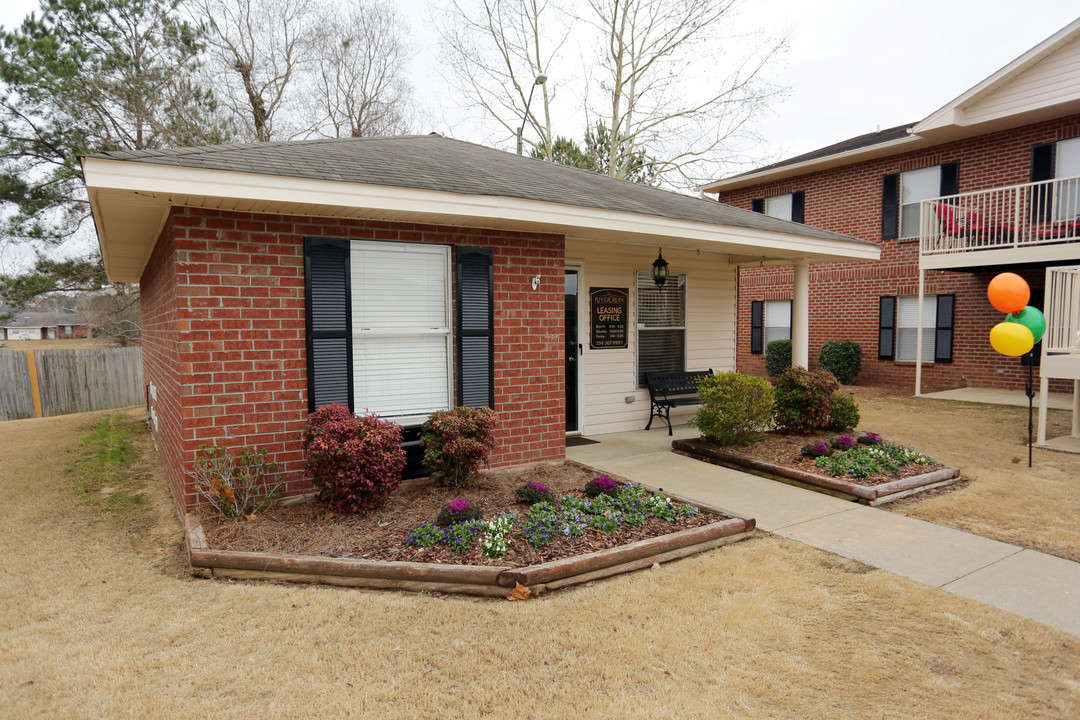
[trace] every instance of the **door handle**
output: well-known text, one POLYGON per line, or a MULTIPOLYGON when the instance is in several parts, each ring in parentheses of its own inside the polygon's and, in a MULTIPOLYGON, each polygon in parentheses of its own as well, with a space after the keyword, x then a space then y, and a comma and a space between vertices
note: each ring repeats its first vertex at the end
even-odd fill
POLYGON ((583 354, 583 345, 582 343, 578 343, 578 353, 579 355, 583 354))

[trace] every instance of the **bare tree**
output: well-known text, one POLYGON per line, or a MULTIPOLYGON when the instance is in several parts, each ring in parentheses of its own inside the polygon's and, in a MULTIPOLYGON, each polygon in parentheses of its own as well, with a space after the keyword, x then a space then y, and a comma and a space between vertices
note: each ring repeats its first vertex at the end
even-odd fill
POLYGON ((628 177, 644 151, 652 167, 651 174, 677 185, 680 178, 691 183, 715 173, 699 173, 699 166, 732 160, 732 144, 745 134, 749 124, 780 89, 764 80, 763 70, 787 46, 784 39, 721 37, 721 30, 733 15, 735 0, 588 0, 588 20, 602 35, 600 58, 600 100, 592 113, 606 125, 608 141, 606 171, 613 177, 628 177), (722 75, 726 54, 742 45, 742 55, 726 61, 734 65, 726 76, 722 75), (694 89, 695 84, 707 88, 703 91, 694 89))
POLYGON ((211 67, 218 81, 217 90, 223 104, 229 108, 249 139, 261 142, 302 136, 313 131, 313 123, 302 118, 304 73, 314 68, 321 29, 327 17, 320 0, 194 0, 194 7, 200 21, 205 22, 210 50, 215 61, 211 67))
POLYGON ((390 3, 379 0, 353 0, 344 13, 336 14, 324 25, 318 52, 318 68, 315 74, 313 100, 324 117, 320 124, 319 133, 336 137, 354 137, 401 134, 408 131, 410 86, 404 75, 406 64, 411 54, 403 38, 406 31, 403 19, 390 3))
POLYGON ((550 160, 553 144, 551 109, 556 94, 551 83, 540 85, 539 104, 530 105, 526 115, 526 107, 537 77, 552 68, 570 33, 569 17, 560 6, 547 0, 482 0, 467 8, 461 0, 452 0, 439 29, 443 40, 445 61, 449 70, 448 80, 468 105, 477 107, 514 137, 524 121, 532 130, 531 137, 524 137, 525 142, 550 160))

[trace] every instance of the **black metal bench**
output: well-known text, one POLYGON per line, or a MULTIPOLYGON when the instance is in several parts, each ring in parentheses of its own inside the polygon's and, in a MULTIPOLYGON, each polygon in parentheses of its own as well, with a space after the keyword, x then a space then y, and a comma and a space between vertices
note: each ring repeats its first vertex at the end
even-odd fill
POLYGON ((645 373, 649 390, 651 405, 651 414, 645 430, 649 430, 653 419, 658 418, 664 421, 669 429, 669 436, 673 434, 670 418, 670 410, 675 407, 700 404, 700 398, 698 394, 698 385, 702 379, 712 375, 714 371, 710 369, 706 371, 697 371, 666 373, 645 373))

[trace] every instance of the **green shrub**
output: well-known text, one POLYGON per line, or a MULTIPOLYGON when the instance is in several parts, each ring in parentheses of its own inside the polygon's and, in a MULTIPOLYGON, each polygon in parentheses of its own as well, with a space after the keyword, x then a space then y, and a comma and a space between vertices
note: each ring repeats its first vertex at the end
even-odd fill
POLYGON ((234 455, 229 453, 227 449, 216 445, 209 447, 202 445, 199 449, 201 455, 196 458, 193 469, 194 487, 200 498, 226 518, 233 519, 246 518, 274 504, 281 494, 281 484, 271 481, 278 468, 276 463, 267 459, 267 448, 255 452, 245 449, 234 455))
POLYGON ((317 499, 332 510, 343 513, 355 513, 379 507, 400 484, 406 461, 401 428, 392 422, 381 420, 373 415, 357 417, 344 405, 332 404, 321 407, 309 415, 308 425, 303 434, 303 448, 307 464, 306 471, 318 493, 317 499))
POLYGON ((753 442, 771 422, 773 409, 773 390, 766 379, 734 372, 726 372, 704 378, 698 387, 702 403, 697 412, 689 421, 690 426, 699 430, 703 438, 718 445, 740 445, 753 442))
POLYGON ((830 398, 830 429, 840 431, 854 429, 859 424, 860 416, 857 403, 851 395, 841 391, 832 394, 830 398))
POLYGON ((466 486, 489 456, 494 446, 494 430, 498 421, 496 413, 488 408, 457 407, 451 410, 433 412, 427 422, 421 427, 420 442, 424 450, 423 462, 433 478, 445 486, 459 488, 466 486))
POLYGON ((809 371, 800 367, 792 367, 773 380, 774 402, 774 420, 777 426, 789 433, 808 434, 828 429, 831 421, 831 396, 839 389, 839 384, 832 374, 824 370, 809 371))
POLYGON ((850 384, 861 370, 862 351, 860 345, 852 341, 832 341, 823 344, 818 357, 818 363, 821 368, 828 370, 843 384, 850 384))
POLYGON ((768 343, 765 349, 765 366, 766 372, 769 377, 777 377, 792 365, 792 346, 790 340, 776 340, 768 343))

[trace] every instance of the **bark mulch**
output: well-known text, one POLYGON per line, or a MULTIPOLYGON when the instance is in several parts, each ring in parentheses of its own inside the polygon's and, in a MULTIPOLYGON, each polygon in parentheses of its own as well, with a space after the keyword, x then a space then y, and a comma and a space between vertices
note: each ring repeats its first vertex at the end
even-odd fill
POLYGON ((508 554, 499 558, 484 558, 478 541, 465 553, 457 553, 444 546, 416 548, 404 544, 408 533, 426 522, 434 522, 444 504, 461 497, 481 505, 484 520, 508 511, 524 518, 529 508, 517 500, 513 490, 531 481, 542 482, 560 496, 571 494, 584 498, 583 486, 597 474, 571 464, 549 464, 521 469, 483 473, 478 481, 464 489, 448 489, 433 483, 410 483, 402 486, 382 507, 362 515, 339 515, 313 502, 274 508, 249 521, 223 522, 204 506, 199 515, 209 547, 216 549, 396 561, 522 567, 585 554, 724 520, 723 515, 703 510, 699 515, 671 523, 653 518, 642 527, 621 526, 609 534, 589 527, 580 537, 559 539, 540 549, 527 545, 518 526, 508 537, 508 554))
MULTIPOLYGON (((734 456, 748 458, 827 477, 827 472, 816 466, 814 459, 801 455, 801 449, 808 444, 815 445, 821 443, 828 444, 829 439, 837 434, 830 433, 807 435, 790 435, 777 432, 768 432, 761 440, 749 445, 737 447, 725 446, 723 450, 734 456)), ((941 463, 933 464, 914 464, 901 467, 897 472, 880 472, 864 478, 857 478, 846 475, 839 478, 852 483, 868 487, 872 487, 897 480, 933 472, 949 466, 941 463)), ((885 442, 892 442, 891 438, 885 437, 885 442)))

